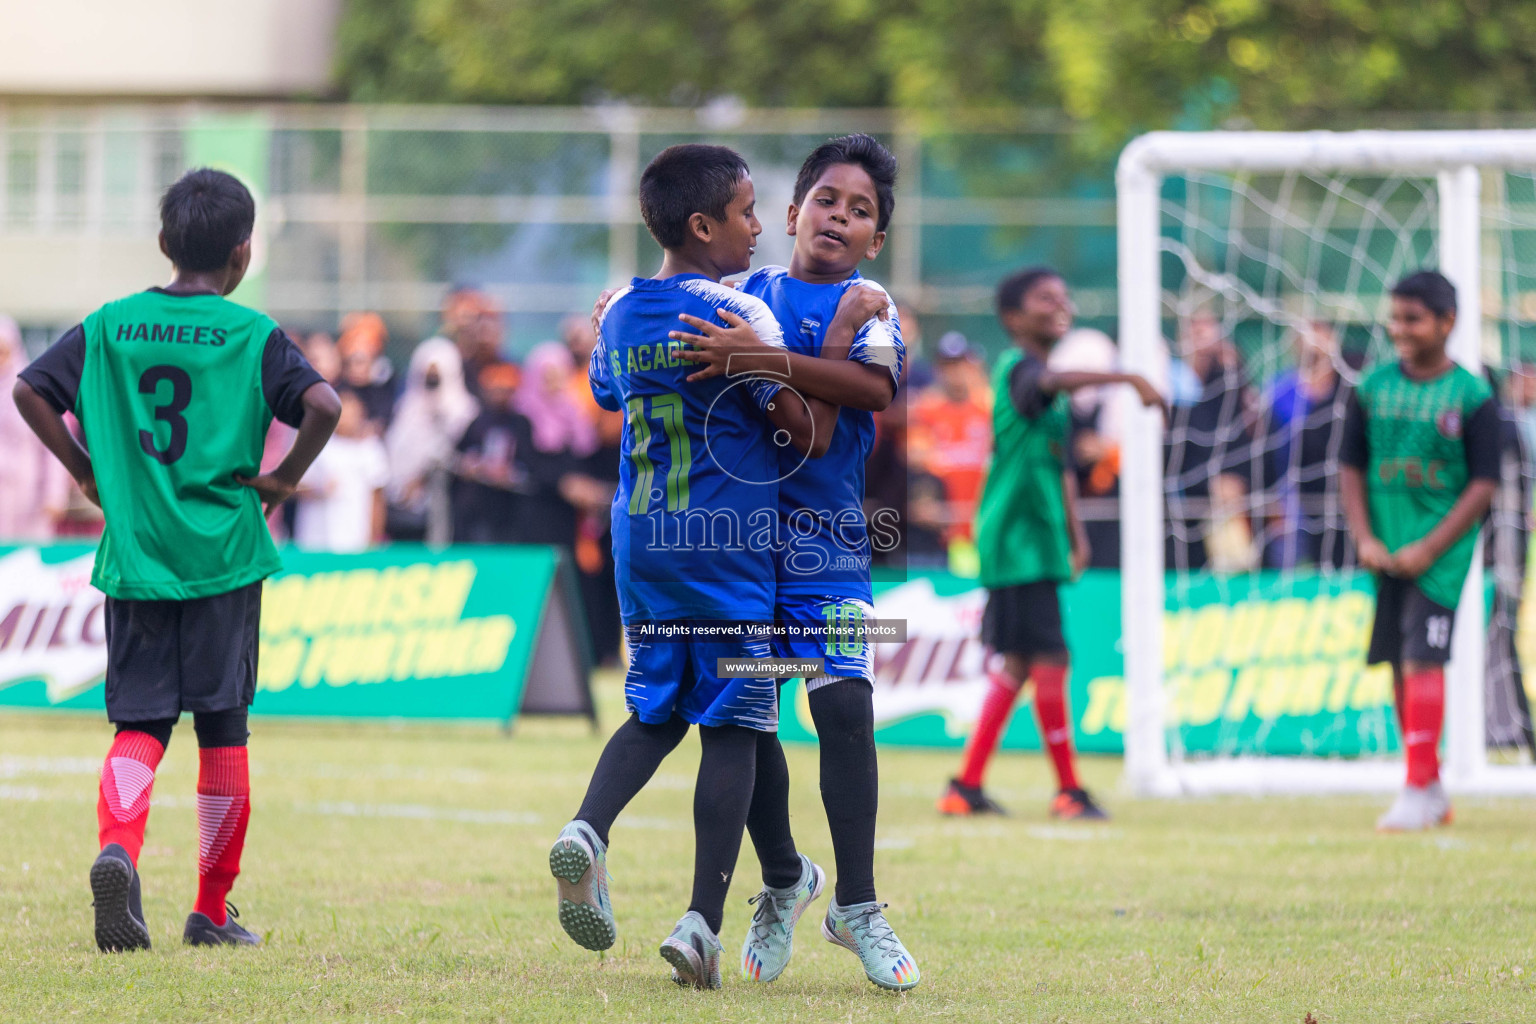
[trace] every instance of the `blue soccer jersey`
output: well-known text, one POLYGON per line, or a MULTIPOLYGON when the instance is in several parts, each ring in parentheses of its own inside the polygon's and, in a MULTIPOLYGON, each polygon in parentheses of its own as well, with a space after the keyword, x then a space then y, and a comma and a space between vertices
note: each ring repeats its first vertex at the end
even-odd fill
POLYGON ((621 612, 626 623, 703 619, 767 622, 772 620, 775 591, 772 539, 779 501, 779 455, 765 414, 782 384, 769 377, 729 375, 689 384, 685 378, 701 367, 677 356, 684 343, 669 339, 671 330, 692 330, 678 319, 684 313, 720 323, 717 310, 730 310, 747 320, 766 344, 784 347, 780 328, 764 302, 698 275, 678 275, 662 280, 637 278, 612 298, 603 313, 588 375, 598 404, 627 414, 621 445, 621 478, 612 507, 614 554, 621 612))
MULTIPOLYGON (((797 450, 779 450, 780 545, 775 567, 781 615, 787 598, 847 599, 866 604, 872 600, 870 577, 871 544, 864 511, 865 465, 874 442, 875 422, 872 412, 842 407, 828 453, 818 459, 803 459, 797 450)), ((809 283, 792 278, 784 267, 769 266, 752 273, 739 290, 763 300, 781 325, 789 351, 819 357, 827 330, 846 290, 861 285, 881 287, 855 273, 847 280, 833 284, 809 283)), ((898 383, 905 355, 895 304, 888 306, 888 320, 871 319, 858 330, 847 358, 886 369, 898 383)))

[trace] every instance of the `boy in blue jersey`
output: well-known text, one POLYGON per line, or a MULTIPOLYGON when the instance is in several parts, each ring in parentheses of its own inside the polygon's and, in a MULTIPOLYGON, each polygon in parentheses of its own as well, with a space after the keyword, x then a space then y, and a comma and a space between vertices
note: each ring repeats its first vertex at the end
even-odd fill
MULTIPOLYGON (((871 544, 863 510, 864 468, 875 437, 874 417, 894 399, 905 352, 895 307, 883 288, 859 276, 858 265, 880 253, 893 208, 897 161, 877 140, 860 133, 828 141, 810 154, 798 173, 786 230, 796 239, 789 267, 765 267, 753 273, 739 289, 766 302, 784 329, 789 379, 796 390, 841 407, 826 456, 811 462, 780 452, 780 546, 776 552, 776 620, 790 632, 780 643, 780 657, 825 659, 825 673, 806 680, 811 713, 821 745, 820 783, 837 865, 836 894, 823 925, 823 936, 859 955, 869 980, 885 989, 909 989, 920 981, 919 968, 885 919, 875 891, 873 861, 879 775, 874 744, 872 647, 856 633, 813 635, 815 629, 857 630, 873 616, 870 567, 871 544)), ((788 775, 781 748, 758 748, 757 781, 748 825, 764 871, 764 887, 743 951, 743 970, 750 979, 771 980, 783 971, 790 955, 793 925, 818 890, 795 877, 787 809, 788 775)), ((731 363, 763 348, 760 341, 734 322, 729 330, 686 315, 681 318, 702 334, 672 333, 700 349, 681 356, 707 365, 689 380, 704 383, 731 363)))
POLYGON ((779 445, 814 454, 817 426, 829 438, 836 413, 829 404, 799 399, 766 374, 733 375, 701 386, 684 383, 694 367, 679 357, 684 345, 667 337, 681 315, 745 323, 771 356, 784 349, 779 327, 764 303, 719 284, 721 277, 746 271, 761 227, 754 214, 753 185, 742 157, 722 146, 687 145, 670 147, 648 165, 639 186, 645 224, 666 253, 656 278, 632 280, 606 307, 588 372, 594 396, 602 407, 628 414, 621 444, 621 481, 613 503, 613 538, 621 609, 631 653, 625 698, 631 716, 610 740, 598 762, 581 808, 551 849, 550 867, 559 884, 559 917, 566 932, 587 949, 607 949, 617 939, 604 866, 610 826, 692 724, 700 728, 702 754, 694 805, 696 856, 691 906, 660 949, 680 984, 718 989, 723 908, 752 797, 759 737, 777 731, 777 696, 774 678, 723 675, 718 662, 772 657, 766 627, 772 623, 774 592, 772 547, 752 541, 777 519, 779 445), (728 623, 763 627, 734 634, 703 634, 701 626, 728 623))

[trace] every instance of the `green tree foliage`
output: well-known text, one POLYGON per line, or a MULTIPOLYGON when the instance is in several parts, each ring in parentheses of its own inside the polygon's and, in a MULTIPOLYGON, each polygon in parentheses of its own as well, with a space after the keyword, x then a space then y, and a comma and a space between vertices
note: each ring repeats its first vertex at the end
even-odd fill
POLYGON ((350 99, 391 101, 579 104, 607 98, 666 105, 690 105, 713 96, 733 95, 752 105, 894 106, 920 113, 1019 105, 1060 109, 1106 138, 1156 126, 1207 127, 1238 115, 1259 127, 1308 126, 1347 114, 1378 111, 1498 111, 1536 107, 1536 0, 953 0, 348 0, 339 37, 340 82, 350 99))

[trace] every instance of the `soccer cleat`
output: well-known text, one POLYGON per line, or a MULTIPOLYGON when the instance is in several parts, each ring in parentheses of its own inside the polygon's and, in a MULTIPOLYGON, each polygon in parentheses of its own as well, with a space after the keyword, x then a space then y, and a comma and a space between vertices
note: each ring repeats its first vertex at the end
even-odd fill
POLYGON ((150 936, 143 916, 139 876, 126 850, 120 844, 112 843, 102 849, 93 864, 90 873, 95 921, 95 938, 99 949, 104 952, 119 952, 151 948, 150 936))
POLYGON ((742 972, 747 980, 765 982, 774 981, 786 968, 792 954, 794 928, 804 912, 823 890, 825 881, 824 871, 801 853, 802 875, 795 885, 787 889, 773 889, 765 887, 749 901, 756 909, 742 948, 742 972))
POLYGON ((952 779, 946 791, 936 805, 941 814, 953 816, 965 816, 987 814, 1007 815, 1006 810, 986 795, 981 788, 964 785, 957 779, 952 779))
POLYGON ((1440 780, 1437 778, 1427 787, 1432 800, 1436 801, 1437 825, 1451 825, 1454 817, 1452 806, 1440 780))
POLYGON ((1376 828, 1378 832, 1390 833, 1420 831, 1452 822, 1452 808, 1440 782, 1437 780, 1424 787, 1405 786, 1389 809, 1377 821, 1376 828))
POLYGON ((563 929, 579 945, 592 951, 602 951, 614 946, 617 934, 609 896, 606 863, 606 846, 587 823, 573 820, 562 829, 549 854, 550 869, 558 884, 558 915, 563 929))
POLYGON ((262 936, 246 929, 238 923, 239 911, 231 904, 226 903, 226 923, 222 926, 217 926, 203 913, 195 911, 189 914, 184 927, 183 940, 186 945, 203 946, 243 945, 258 946, 262 944, 262 936))
POLYGON ((858 956, 870 981, 879 987, 891 990, 911 989, 919 983, 921 975, 915 960, 899 940, 883 914, 885 903, 871 902, 842 907, 833 901, 822 924, 822 934, 828 941, 850 950, 858 956))
POLYGON ((1109 816, 1093 799, 1086 789, 1080 788, 1060 790, 1053 800, 1049 810, 1052 817, 1064 820, 1097 821, 1108 820, 1109 816))
POLYGON ((697 911, 689 911, 679 921, 660 948, 659 953, 673 968, 672 980, 679 985, 703 989, 718 989, 722 987, 720 964, 723 948, 718 938, 697 911))

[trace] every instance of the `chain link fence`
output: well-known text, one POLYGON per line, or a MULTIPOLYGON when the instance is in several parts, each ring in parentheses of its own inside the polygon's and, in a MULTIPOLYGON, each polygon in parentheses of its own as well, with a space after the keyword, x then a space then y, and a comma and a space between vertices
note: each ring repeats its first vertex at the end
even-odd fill
POLYGON ((1086 155, 1068 125, 1052 115, 979 116, 937 126, 904 121, 889 111, 753 110, 719 106, 698 110, 406 107, 294 105, 9 106, 0 107, 0 310, 18 316, 34 344, 109 298, 163 279, 166 267, 155 246, 157 194, 186 167, 207 163, 234 171, 251 185, 260 205, 256 273, 238 296, 296 329, 331 329, 351 309, 376 309, 389 320, 395 356, 435 329, 441 300, 454 284, 483 286, 502 304, 514 353, 552 335, 562 314, 587 309, 602 286, 654 271, 660 255, 640 219, 634 190, 648 159, 671 143, 709 140, 738 148, 752 165, 765 229, 759 262, 785 262, 791 245, 782 228, 796 169, 808 151, 831 135, 867 130, 891 146, 903 164, 897 208, 885 251, 868 272, 920 316, 928 337, 956 328, 991 352, 1005 344, 991 314, 992 287, 1003 274, 1027 263, 1048 262, 1061 268, 1075 286, 1084 324, 1108 328, 1114 316, 1114 154, 1086 155))

